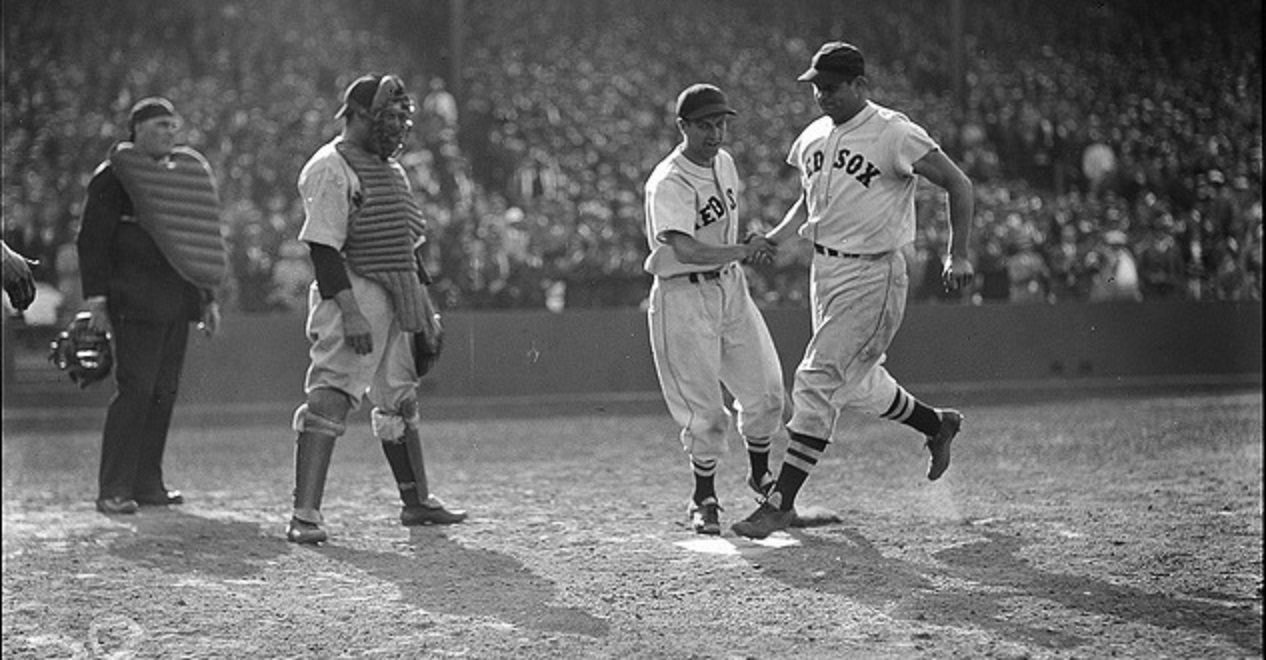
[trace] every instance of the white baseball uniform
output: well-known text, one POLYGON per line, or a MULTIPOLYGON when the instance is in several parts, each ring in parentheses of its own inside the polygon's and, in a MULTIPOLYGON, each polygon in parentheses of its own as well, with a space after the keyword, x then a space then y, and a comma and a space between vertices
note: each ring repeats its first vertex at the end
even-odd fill
POLYGON ((724 405, 722 385, 734 396, 738 431, 746 437, 768 437, 780 429, 784 396, 780 361, 763 317, 751 297, 744 271, 738 263, 703 267, 681 263, 664 239, 666 231, 679 231, 707 244, 737 244, 739 223, 738 198, 741 184, 731 155, 720 149, 711 169, 688 161, 680 146, 656 166, 645 185, 646 232, 650 253, 643 266, 655 277, 650 294, 648 318, 653 355, 664 398, 671 415, 681 427, 682 446, 693 458, 717 460, 724 451, 730 416, 724 405))
POLYGON ((857 115, 838 127, 828 115, 811 123, 793 143, 786 162, 798 168, 809 214, 799 233, 816 244, 810 279, 813 335, 796 372, 793 392, 794 412, 788 430, 818 438, 831 439, 840 410, 849 409, 874 415, 889 413, 899 386, 883 366, 886 352, 904 317, 908 284, 906 264, 901 248, 915 237, 915 197, 917 178, 912 164, 939 147, 926 131, 899 112, 870 102, 857 115))

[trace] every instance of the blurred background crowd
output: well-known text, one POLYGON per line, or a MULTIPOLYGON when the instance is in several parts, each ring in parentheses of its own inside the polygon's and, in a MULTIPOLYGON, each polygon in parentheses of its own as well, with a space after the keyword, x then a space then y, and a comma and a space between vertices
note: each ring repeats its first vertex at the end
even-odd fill
MULTIPOLYGON (((79 305, 74 240, 86 183, 113 143, 127 137, 127 109, 142 96, 163 95, 174 101, 184 120, 183 141, 206 154, 219 179, 233 272, 223 295, 229 308, 249 313, 301 309, 312 274, 305 247, 295 239, 304 216, 295 183, 304 161, 341 128, 334 116, 344 86, 364 71, 396 71, 420 102, 416 125, 403 160, 430 221, 429 261, 447 309, 639 306, 647 294, 641 186, 653 166, 680 140, 672 119, 676 92, 697 81, 717 83, 739 110, 728 143, 745 181, 741 211, 752 229, 775 225, 800 192, 794 170, 783 162, 792 140, 818 113, 809 86, 794 81, 821 42, 842 37, 866 52, 875 101, 901 110, 926 127, 976 183, 977 211, 971 247, 979 278, 970 291, 946 295, 938 284, 946 227, 945 196, 932 185, 920 190, 918 239, 910 249, 912 300, 947 304, 1030 303, 1113 300, 1260 300, 1262 269, 1262 119, 1261 2, 1252 0, 1204 3, 1128 0, 1118 2, 1015 0, 864 2, 851 1, 487 0, 339 2, 318 0, 135 0, 87 3, 65 0, 3 3, 3 237, 14 249, 39 260, 37 305, 27 312, 28 323, 59 323, 79 305)), ((805 305, 808 253, 788 249, 777 264, 750 270, 757 300, 766 307, 805 305)))

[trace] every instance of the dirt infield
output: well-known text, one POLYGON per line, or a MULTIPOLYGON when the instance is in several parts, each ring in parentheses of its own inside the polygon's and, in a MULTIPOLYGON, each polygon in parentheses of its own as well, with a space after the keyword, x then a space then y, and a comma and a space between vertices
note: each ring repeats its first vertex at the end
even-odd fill
POLYGON ((110 519, 92 511, 98 437, 94 431, 6 431, 3 440, 3 654, 4 658, 193 657, 755 658, 876 657, 921 658, 1262 657, 1262 394, 1252 392, 970 406, 951 472, 940 482, 927 483, 918 435, 889 423, 853 420, 807 484, 801 503, 835 509, 844 522, 775 536, 761 544, 733 537, 727 527, 755 506, 743 483, 743 461, 737 440, 718 477, 727 531, 721 538, 697 538, 685 524, 689 472, 667 416, 641 414, 432 421, 425 430, 435 489, 451 503, 471 510, 470 523, 448 529, 399 527, 388 468, 365 427, 352 430, 336 451, 325 508, 332 540, 318 549, 287 544, 282 537, 291 483, 291 439, 282 410, 276 424, 232 423, 177 428, 169 445, 168 480, 187 493, 189 504, 110 519))

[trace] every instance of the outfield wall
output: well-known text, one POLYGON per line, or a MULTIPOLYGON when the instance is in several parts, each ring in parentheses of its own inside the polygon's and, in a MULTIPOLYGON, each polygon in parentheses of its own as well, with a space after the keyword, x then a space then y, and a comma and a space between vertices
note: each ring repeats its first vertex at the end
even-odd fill
MULTIPOLYGON (((1260 382, 1262 370, 1262 307, 1260 303, 1104 303, 1096 304, 955 306, 913 305, 889 353, 888 368, 907 387, 954 386, 1003 388, 1050 383, 1064 386, 1118 379, 1240 378, 1260 382)), ((436 369, 424 379, 422 390, 430 396, 457 397, 655 393, 658 387, 651 359, 644 313, 634 310, 447 313, 445 354, 436 369)), ((181 395, 185 401, 243 403, 300 400, 307 359, 302 315, 247 316, 230 314, 217 338, 192 337, 181 395)), ((15 371, 5 364, 5 407, 37 405, 54 399, 62 403, 103 403, 112 389, 104 384, 80 392, 38 356, 28 355, 15 371)), ((773 310, 765 314, 789 376, 810 333, 807 310, 773 310)))
MULTIPOLYGON (((1262 307, 1260 303, 1102 304, 957 306, 913 305, 889 353, 888 368, 906 385, 953 384, 984 385, 1056 380, 1163 377, 1258 376, 1262 373, 1262 307)), ((535 394, 589 394, 657 391, 644 314, 635 310, 597 310, 565 312, 491 312, 447 314, 445 354, 436 369, 424 379, 423 390, 434 396, 517 396, 535 394)), ((195 339, 191 347, 183 394, 196 399, 246 401, 299 398, 306 361, 306 346, 300 317, 230 317, 222 336, 211 343, 195 339)), ((789 376, 810 334, 807 310, 773 310, 765 314, 789 376)))

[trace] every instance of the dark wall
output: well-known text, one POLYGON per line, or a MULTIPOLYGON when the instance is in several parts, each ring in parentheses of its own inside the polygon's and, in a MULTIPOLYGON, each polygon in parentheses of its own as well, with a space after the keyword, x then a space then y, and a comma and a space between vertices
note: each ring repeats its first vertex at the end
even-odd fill
MULTIPOLYGON (((1068 378, 1167 377, 1262 374, 1262 306, 1258 303, 1104 304, 961 306, 911 305, 886 365, 904 385, 961 383, 968 384, 1068 378)), ((594 311, 449 313, 445 318, 447 330, 445 352, 437 368, 425 378, 422 390, 433 396, 517 396, 539 394, 583 394, 657 391, 644 314, 635 310, 594 311)), ((243 402, 300 399, 307 358, 302 316, 228 317, 223 333, 212 341, 192 339, 182 395, 191 400, 243 402)), ((807 311, 778 310, 766 313, 787 374, 793 370, 810 332, 807 311)))

